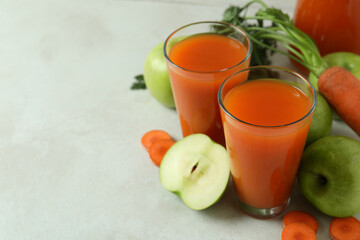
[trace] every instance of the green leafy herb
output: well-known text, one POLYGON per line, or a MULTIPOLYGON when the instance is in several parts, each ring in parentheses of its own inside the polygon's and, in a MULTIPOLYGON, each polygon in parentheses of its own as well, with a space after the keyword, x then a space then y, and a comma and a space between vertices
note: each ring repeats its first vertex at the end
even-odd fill
POLYGON ((303 65, 316 76, 319 76, 328 66, 321 56, 315 43, 312 38, 297 28, 295 26, 287 14, 283 13, 280 9, 272 8, 268 7, 262 0, 252 0, 242 7, 238 7, 232 6, 225 10, 224 17, 224 21, 231 23, 243 29, 248 34, 254 45, 252 57, 257 65, 267 63, 269 55, 275 52, 285 55, 303 65), (261 7, 254 16, 248 16, 246 11, 253 3, 259 3, 261 7), (276 43, 278 43, 285 47, 286 51, 280 49, 276 47, 276 43))
MULTIPOLYGON (((239 27, 245 31, 248 35, 256 37, 257 31, 252 29, 254 27, 264 28, 263 22, 261 19, 252 22, 246 21, 245 14, 246 16, 246 9, 250 6, 246 5, 241 8, 235 6, 231 6, 225 10, 222 21, 232 24, 239 27)), ((272 39, 258 39, 262 44, 255 44, 253 46, 252 55, 250 65, 252 66, 263 65, 267 65, 271 64, 270 58, 274 51, 262 45, 263 44, 276 48, 276 41, 272 39)))
POLYGON ((138 74, 140 75, 137 75, 134 77, 136 81, 132 84, 131 89, 133 90, 146 89, 145 81, 144 80, 144 76, 142 74, 138 74))

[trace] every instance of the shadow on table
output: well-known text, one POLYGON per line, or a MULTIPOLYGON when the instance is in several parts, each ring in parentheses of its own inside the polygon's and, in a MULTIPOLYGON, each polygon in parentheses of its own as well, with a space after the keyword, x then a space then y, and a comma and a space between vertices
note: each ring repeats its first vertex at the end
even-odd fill
MULTIPOLYGON (((250 218, 247 214, 243 212, 235 200, 234 193, 232 189, 231 184, 229 184, 222 197, 218 202, 209 208, 200 213, 209 217, 227 221, 239 220, 243 218, 250 218)), ((291 200, 289 205, 282 214, 273 218, 268 218, 270 219, 281 220, 284 214, 289 211, 294 210, 301 210, 317 214, 315 215, 322 214, 317 210, 305 199, 300 190, 296 180, 291 196, 291 200)), ((266 220, 265 218, 260 220, 266 220)))
POLYGON ((233 221, 234 219, 238 220, 245 217, 248 217, 240 208, 237 204, 235 200, 233 191, 231 188, 231 184, 229 184, 220 200, 212 206, 204 211, 201 212, 201 213, 210 217, 219 219, 224 220, 229 220, 233 221))

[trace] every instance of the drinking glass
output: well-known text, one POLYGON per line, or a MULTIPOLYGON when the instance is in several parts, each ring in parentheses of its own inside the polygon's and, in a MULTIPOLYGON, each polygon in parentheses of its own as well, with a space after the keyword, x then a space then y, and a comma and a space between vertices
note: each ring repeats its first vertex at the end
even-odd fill
POLYGON ((225 145, 224 135, 217 98, 217 92, 222 82, 231 74, 249 66, 252 45, 247 35, 239 28, 227 23, 207 21, 192 23, 179 28, 169 35, 164 44, 164 53, 166 60, 177 112, 179 116, 183 135, 184 137, 194 133, 203 133, 207 135, 216 142, 225 145))
POLYGON ((232 186, 236 200, 245 213, 258 218, 266 218, 273 217, 281 213, 289 203, 291 193, 311 122, 316 103, 316 93, 312 85, 304 78, 296 72, 284 68, 269 66, 259 66, 242 70, 228 77, 221 86, 218 93, 218 97, 224 129, 227 149, 230 159, 232 186))

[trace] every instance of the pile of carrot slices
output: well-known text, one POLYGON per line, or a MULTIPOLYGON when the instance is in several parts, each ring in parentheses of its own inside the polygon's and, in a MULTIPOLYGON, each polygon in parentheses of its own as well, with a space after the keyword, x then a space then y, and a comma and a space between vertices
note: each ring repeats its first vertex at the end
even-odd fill
POLYGON ((170 134, 162 130, 152 130, 147 132, 142 136, 141 141, 142 144, 148 152, 150 158, 156 166, 160 166, 162 160, 168 150, 175 142, 170 135, 170 134))
POLYGON ((313 240, 317 239, 316 237, 316 233, 318 229, 319 225, 317 220, 310 214, 303 211, 291 211, 286 213, 283 219, 282 223, 283 227, 282 236, 282 240, 313 240))
MULTIPOLYGON (((283 229, 281 237, 282 240, 317 240, 316 234, 318 230, 319 226, 318 222, 315 217, 308 213, 303 211, 290 211, 284 215, 282 223, 283 225, 283 229)), ((360 240, 360 221, 351 215, 350 217, 338 218, 333 218, 330 224, 329 230, 330 240, 360 240)))

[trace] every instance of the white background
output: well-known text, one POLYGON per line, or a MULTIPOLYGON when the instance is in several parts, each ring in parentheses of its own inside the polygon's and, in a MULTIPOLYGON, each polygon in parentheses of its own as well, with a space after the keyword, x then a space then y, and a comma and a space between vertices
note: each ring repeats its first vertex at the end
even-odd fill
MULTIPOLYGON (((0 239, 5 240, 35 239, 40 240, 60 239, 75 240, 165 239, 281 239, 281 216, 270 220, 257 220, 243 214, 235 204, 229 190, 215 206, 203 211, 193 211, 186 207, 179 198, 163 189, 159 181, 158 172, 140 143, 141 136, 146 132, 153 129, 167 130, 175 139, 181 139, 181 132, 176 112, 161 105, 145 90, 131 91, 130 87, 136 74, 142 73, 145 57, 154 45, 164 40, 171 31, 188 23, 205 20, 221 20, 223 12, 231 3, 240 5, 246 1, 206 0, 157 0, 62 0, 0 0, 0 239)), ((315 210, 301 195, 296 186, 289 209, 305 210, 313 213, 320 223, 318 239, 328 239, 328 229, 331 218, 315 210)), ((265 1, 293 15, 295 0, 283 1, 265 1)), ((359 139, 344 123, 334 122, 333 134, 345 135, 359 139)), ((273 64, 291 67, 287 58, 276 56, 273 64)))

